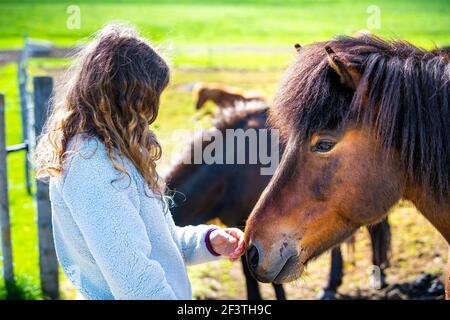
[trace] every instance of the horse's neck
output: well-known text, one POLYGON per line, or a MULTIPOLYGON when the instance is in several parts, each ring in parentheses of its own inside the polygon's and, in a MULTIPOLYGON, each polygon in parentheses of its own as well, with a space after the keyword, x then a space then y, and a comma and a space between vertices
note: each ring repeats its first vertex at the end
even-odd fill
POLYGON ((430 222, 441 234, 446 240, 450 245, 450 201, 443 201, 439 202, 434 199, 434 197, 424 192, 420 188, 416 187, 411 187, 406 189, 404 197, 413 202, 416 207, 430 222))

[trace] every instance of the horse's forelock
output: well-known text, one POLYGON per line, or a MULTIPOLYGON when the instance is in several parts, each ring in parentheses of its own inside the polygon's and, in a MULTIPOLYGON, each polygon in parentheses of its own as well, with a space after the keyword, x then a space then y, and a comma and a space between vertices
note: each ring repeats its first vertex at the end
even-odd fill
POLYGON ((304 140, 319 130, 343 126, 355 121, 367 126, 373 130, 380 144, 388 148, 396 148, 399 152, 410 179, 431 190, 437 195, 450 195, 450 128, 449 99, 450 67, 448 58, 440 51, 428 52, 403 41, 385 41, 370 34, 355 38, 343 37, 333 41, 317 43, 302 48, 284 76, 270 111, 270 124, 280 130, 281 136, 285 141, 291 133, 300 134, 304 140), (351 64, 358 67, 362 74, 360 85, 355 92, 342 86, 328 65, 325 47, 330 46, 351 64))

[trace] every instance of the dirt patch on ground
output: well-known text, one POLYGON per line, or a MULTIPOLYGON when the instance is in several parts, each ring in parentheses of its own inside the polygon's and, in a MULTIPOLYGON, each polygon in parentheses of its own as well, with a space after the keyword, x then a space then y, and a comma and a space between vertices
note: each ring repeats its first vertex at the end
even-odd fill
POLYGON ((383 289, 379 290, 368 289, 358 290, 352 296, 342 294, 337 296, 337 299, 350 299, 373 300, 408 300, 412 299, 417 300, 445 300, 445 290, 444 285, 441 280, 441 275, 437 274, 423 273, 412 282, 408 283, 408 282, 390 285, 383 289))

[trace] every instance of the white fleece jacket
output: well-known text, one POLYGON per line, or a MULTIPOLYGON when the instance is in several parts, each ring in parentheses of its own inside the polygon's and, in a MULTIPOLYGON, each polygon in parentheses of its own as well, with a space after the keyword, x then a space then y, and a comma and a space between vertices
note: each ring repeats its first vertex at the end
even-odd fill
POLYGON ((205 243, 205 235, 211 227, 206 225, 182 227, 175 226, 169 210, 164 211, 161 200, 156 198, 134 166, 127 160, 121 160, 130 176, 125 176, 114 169, 103 144, 96 138, 87 138, 77 135, 70 143, 70 149, 74 152, 69 158, 61 175, 50 179, 50 197, 52 204, 54 237, 58 259, 65 274, 85 299, 192 299, 191 287, 186 270, 186 264, 195 264, 218 259, 207 250, 205 243))

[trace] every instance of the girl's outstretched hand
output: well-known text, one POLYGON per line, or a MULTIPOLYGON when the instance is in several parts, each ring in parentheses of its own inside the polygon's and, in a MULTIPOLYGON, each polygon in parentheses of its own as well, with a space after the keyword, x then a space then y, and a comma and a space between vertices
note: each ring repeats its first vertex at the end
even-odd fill
POLYGON ((240 229, 234 228, 228 228, 224 229, 216 229, 209 234, 211 245, 214 251, 223 256, 229 257, 229 259, 233 261, 239 259, 242 254, 243 254, 245 249, 244 234, 240 229))

